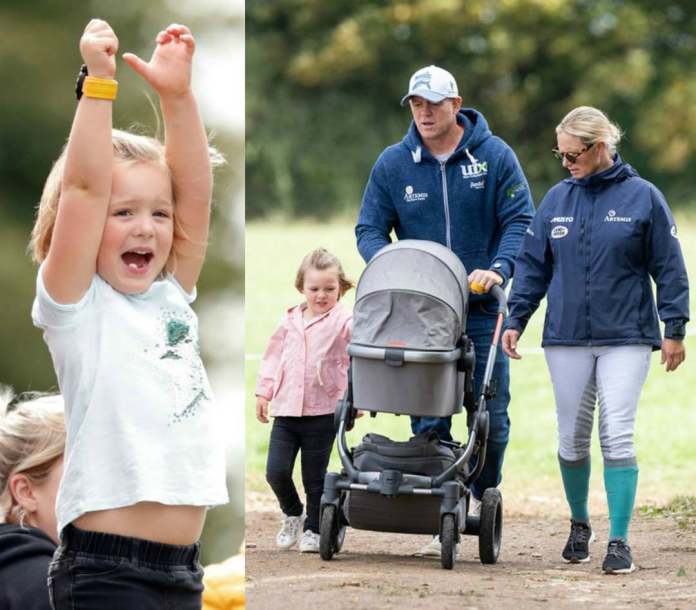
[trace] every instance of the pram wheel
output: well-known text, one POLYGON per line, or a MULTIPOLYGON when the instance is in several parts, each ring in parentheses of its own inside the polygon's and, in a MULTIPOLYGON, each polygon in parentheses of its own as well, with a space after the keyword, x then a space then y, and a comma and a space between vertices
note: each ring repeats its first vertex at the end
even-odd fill
POLYGON ((445 514, 442 519, 440 536, 441 544, 441 564, 444 569, 452 569, 456 559, 456 553, 457 533, 455 517, 451 514, 445 514))
POLYGON ((320 555, 322 559, 327 560, 332 559, 333 555, 341 550, 345 536, 345 526, 340 524, 339 525, 336 507, 331 504, 326 504, 323 508, 320 525, 320 555))
POLYGON ((502 524, 502 497, 498 489, 494 488, 487 488, 484 493, 482 499, 480 515, 479 538, 479 555, 482 564, 495 564, 498 558, 501 546, 502 524))

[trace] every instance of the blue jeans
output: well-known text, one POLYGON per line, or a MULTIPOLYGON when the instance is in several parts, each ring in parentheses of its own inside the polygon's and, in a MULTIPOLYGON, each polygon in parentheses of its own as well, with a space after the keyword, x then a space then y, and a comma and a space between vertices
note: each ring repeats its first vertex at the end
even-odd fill
MULTIPOLYGON (((492 376, 496 386, 496 397, 486 403, 490 418, 490 431, 487 443, 486 461, 480 476, 472 485, 472 493, 479 500, 487 487, 497 487, 502 478, 501 473, 505 450, 509 439, 510 422, 507 411, 510 400, 509 385, 509 361, 499 344, 492 376)), ((479 396, 496 321, 496 316, 482 312, 480 307, 472 307, 475 311, 469 315, 465 331, 475 344, 476 362, 474 376, 474 387, 477 400, 479 396)), ((442 440, 452 440, 451 429, 451 417, 442 418, 432 417, 411 417, 411 427, 414 434, 435 431, 442 440)))
POLYGON ((67 524, 61 535, 61 542, 49 567, 48 586, 53 610, 123 610, 128 607, 143 610, 201 610, 204 572, 199 563, 199 544, 179 546, 110 534, 82 530, 67 524))

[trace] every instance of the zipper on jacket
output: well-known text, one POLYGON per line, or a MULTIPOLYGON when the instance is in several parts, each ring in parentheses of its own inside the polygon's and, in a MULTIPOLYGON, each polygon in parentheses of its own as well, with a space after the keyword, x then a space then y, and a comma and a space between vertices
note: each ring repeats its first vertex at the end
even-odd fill
POLYGON ((592 279, 591 266, 591 231, 594 214, 595 202, 596 197, 593 192, 591 196, 591 203, 589 211, 589 218, 587 223, 586 238, 586 277, 585 288, 586 310, 586 324, 588 341, 588 345, 592 346, 592 332, 590 302, 590 283, 592 279))
POLYGON ((443 192, 443 200, 446 228, 445 226, 446 234, 446 244, 449 249, 451 249, 450 220, 448 201, 448 196, 446 176, 446 161, 444 162, 440 162, 440 166, 443 192))

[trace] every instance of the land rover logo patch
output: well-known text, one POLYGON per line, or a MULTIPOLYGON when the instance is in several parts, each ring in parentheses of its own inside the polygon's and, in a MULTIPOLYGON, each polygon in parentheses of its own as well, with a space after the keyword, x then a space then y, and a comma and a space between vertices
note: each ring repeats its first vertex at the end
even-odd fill
POLYGON ((550 234, 553 239, 559 239, 565 237, 568 233, 568 228, 565 226, 557 226, 552 229, 551 234, 550 234))

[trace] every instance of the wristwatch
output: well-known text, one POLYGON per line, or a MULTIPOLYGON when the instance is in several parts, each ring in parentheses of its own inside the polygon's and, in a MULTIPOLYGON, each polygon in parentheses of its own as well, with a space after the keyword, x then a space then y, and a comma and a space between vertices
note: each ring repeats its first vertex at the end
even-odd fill
POLYGON ((83 94, 83 86, 86 76, 88 76, 88 70, 86 64, 82 64, 76 81, 76 85, 75 89, 76 97, 79 102, 83 94))

